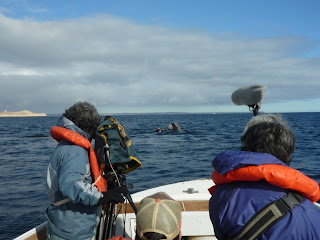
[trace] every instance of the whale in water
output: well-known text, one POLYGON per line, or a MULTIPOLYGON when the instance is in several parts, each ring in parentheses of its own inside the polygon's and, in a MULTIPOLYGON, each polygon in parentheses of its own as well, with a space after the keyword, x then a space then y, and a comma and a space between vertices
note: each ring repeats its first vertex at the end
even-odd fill
POLYGON ((181 131, 181 128, 179 124, 177 123, 172 123, 168 125, 168 130, 173 131, 181 131))

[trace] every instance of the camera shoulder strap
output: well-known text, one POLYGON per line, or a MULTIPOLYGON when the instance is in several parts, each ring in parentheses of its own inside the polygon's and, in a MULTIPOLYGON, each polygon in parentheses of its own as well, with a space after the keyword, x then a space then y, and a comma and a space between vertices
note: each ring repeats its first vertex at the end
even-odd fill
POLYGON ((228 238, 228 240, 252 240, 257 238, 260 236, 268 229, 286 215, 290 211, 304 201, 307 198, 295 192, 290 191, 282 198, 270 204, 265 207, 254 216, 250 220, 243 229, 236 237, 232 238, 228 238))

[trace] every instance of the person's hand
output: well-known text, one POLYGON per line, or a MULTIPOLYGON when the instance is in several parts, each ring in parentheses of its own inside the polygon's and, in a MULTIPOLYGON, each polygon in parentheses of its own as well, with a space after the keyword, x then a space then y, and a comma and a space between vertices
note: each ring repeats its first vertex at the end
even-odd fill
POLYGON ((99 201, 99 204, 103 204, 116 203, 114 204, 122 203, 125 201, 125 197, 129 192, 126 186, 120 186, 122 187, 118 187, 110 189, 106 192, 104 192, 103 191, 102 196, 99 201))

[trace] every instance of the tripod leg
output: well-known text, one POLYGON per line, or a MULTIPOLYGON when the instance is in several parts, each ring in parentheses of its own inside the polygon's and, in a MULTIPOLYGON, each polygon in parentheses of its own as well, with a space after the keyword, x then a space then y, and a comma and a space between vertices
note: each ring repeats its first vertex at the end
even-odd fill
POLYGON ((106 217, 108 216, 109 204, 105 204, 107 205, 103 205, 102 213, 101 216, 102 214, 100 221, 99 230, 99 234, 97 239, 99 240, 103 240, 105 239, 104 236, 105 231, 106 227, 106 221, 107 221, 106 217))
POLYGON ((106 232, 105 238, 110 238, 113 236, 110 236, 112 232, 111 229, 112 231, 111 227, 112 229, 112 223, 114 216, 114 214, 115 204, 111 204, 109 211, 108 217, 108 221, 107 226, 105 230, 106 231, 105 234, 106 232))
POLYGON ((136 215, 137 213, 137 208, 135 204, 132 199, 131 195, 130 194, 126 194, 126 197, 128 201, 133 209, 135 213, 136 215))
POLYGON ((104 225, 106 213, 105 215, 105 209, 102 209, 102 213, 101 215, 99 229, 98 240, 102 240, 103 239, 104 225))

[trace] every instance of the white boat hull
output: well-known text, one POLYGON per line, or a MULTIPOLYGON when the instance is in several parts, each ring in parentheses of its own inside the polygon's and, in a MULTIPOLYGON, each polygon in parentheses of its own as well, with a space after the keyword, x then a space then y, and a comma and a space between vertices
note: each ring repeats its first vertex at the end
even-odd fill
MULTIPOLYGON (((132 195, 133 201, 138 204, 143 198, 151 195, 157 192, 165 192, 177 201, 179 201, 183 209, 182 218, 182 224, 181 231, 183 236, 187 236, 191 239, 197 239, 194 237, 202 237, 208 240, 215 239, 213 227, 210 218, 209 219, 208 207, 210 196, 211 196, 207 189, 214 185, 213 181, 208 179, 198 179, 200 180, 195 180, 175 183, 154 188, 139 192, 132 195)), ((116 225, 116 235, 123 235, 123 227, 125 227, 125 232, 127 236, 133 239, 135 238, 135 213, 128 213, 125 215, 119 214, 116 225)))
MULTIPOLYGON (((209 193, 207 189, 214 185, 213 181, 208 179, 198 179, 200 180, 195 180, 176 183, 153 188, 133 194, 132 195, 133 201, 138 205, 141 200, 145 197, 153 194, 157 192, 165 192, 171 196, 171 197, 180 202, 184 210, 182 214, 182 225, 181 230, 183 236, 188 236, 188 240, 213 240, 215 239, 213 227, 209 218, 208 207, 209 200, 211 195, 209 193)), ((129 213, 119 215, 116 222, 116 235, 122 235, 125 228, 125 235, 130 238, 135 239, 135 215, 131 208, 131 214, 128 206, 129 213)), ((46 222, 36 227, 18 237, 14 240, 45 240, 47 235, 47 224, 46 222)), ((315 204, 320 210, 320 204, 316 203, 315 204)))
MULTIPOLYGON (((213 227, 210 220, 208 210, 208 203, 210 195, 207 189, 214 185, 213 181, 208 179, 198 179, 200 180, 195 180, 176 183, 153 188, 133 194, 132 197, 133 201, 139 206, 139 202, 145 197, 153 194, 157 192, 164 192, 170 195, 174 199, 180 202, 184 211, 182 214, 182 225, 181 230, 183 236, 189 236, 188 240, 204 239, 209 240, 215 239, 214 234, 213 227)), ((127 237, 134 239, 135 237, 135 215, 131 208, 131 213, 124 214, 119 214, 116 223, 116 235, 123 235, 123 228, 127 237)), ((14 239, 16 240, 46 240, 47 224, 46 222, 14 239)))

